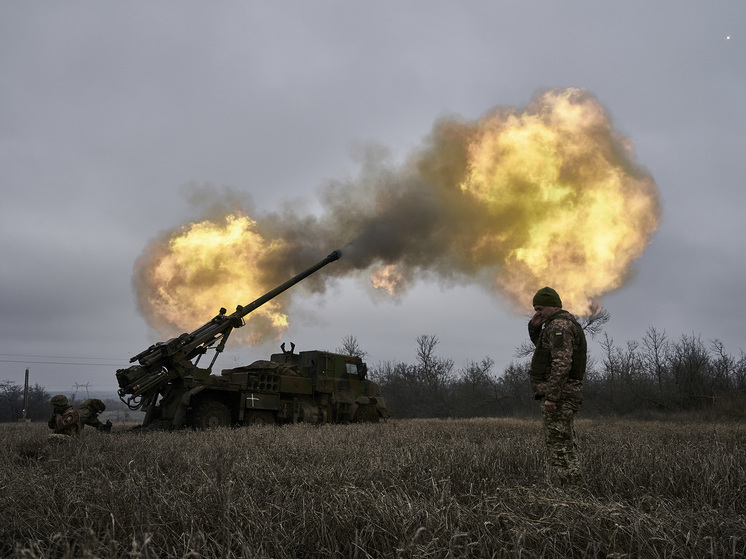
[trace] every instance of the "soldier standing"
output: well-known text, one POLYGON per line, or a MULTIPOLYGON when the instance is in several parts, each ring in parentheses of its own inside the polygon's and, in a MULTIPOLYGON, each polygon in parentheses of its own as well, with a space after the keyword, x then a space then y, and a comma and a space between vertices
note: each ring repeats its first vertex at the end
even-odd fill
POLYGON ((537 292, 533 299, 534 315, 528 325, 530 338, 536 347, 531 361, 530 380, 535 399, 540 400, 542 404, 544 429, 547 447, 554 471, 562 485, 575 485, 582 482, 581 469, 576 447, 573 419, 582 402, 583 377, 585 372, 587 356, 587 344, 584 331, 573 315, 562 309, 562 302, 557 292, 549 287, 544 287, 537 292))
POLYGON ((48 421, 49 428, 53 430, 53 435, 61 435, 78 437, 81 429, 80 417, 78 412, 74 407, 70 405, 65 395, 56 395, 51 398, 50 402, 53 407, 53 412, 48 421))

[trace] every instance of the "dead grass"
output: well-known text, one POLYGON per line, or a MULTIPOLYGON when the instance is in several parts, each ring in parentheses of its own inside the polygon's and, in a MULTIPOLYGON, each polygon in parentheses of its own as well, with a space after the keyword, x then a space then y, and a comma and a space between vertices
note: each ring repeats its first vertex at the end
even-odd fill
POLYGON ((738 424, 681 424, 579 421, 577 427, 587 487, 566 492, 547 483, 539 420, 476 419, 391 421, 380 425, 256 427, 231 430, 137 433, 118 428, 110 436, 87 430, 81 439, 50 446, 45 425, 0 424, 5 450, 0 459, 0 556, 28 558, 119 557, 126 558, 185 557, 261 558, 337 557, 743 557, 746 552, 746 426, 738 424))

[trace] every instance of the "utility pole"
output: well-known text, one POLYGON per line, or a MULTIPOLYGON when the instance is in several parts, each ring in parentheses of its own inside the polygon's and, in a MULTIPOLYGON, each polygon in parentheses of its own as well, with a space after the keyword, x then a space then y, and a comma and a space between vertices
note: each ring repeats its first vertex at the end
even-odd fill
POLYGON ((25 371, 24 397, 24 404, 22 412, 22 418, 18 421, 23 422, 30 422, 30 419, 27 418, 27 412, 29 404, 29 371, 28 366, 25 371))

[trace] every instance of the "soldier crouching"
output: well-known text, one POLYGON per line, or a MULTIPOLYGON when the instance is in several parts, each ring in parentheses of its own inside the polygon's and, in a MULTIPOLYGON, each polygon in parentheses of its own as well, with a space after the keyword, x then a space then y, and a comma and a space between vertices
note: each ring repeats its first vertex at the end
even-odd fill
POLYGON ((48 427, 54 431, 49 440, 58 439, 61 437, 78 437, 81 430, 80 416, 77 410, 69 404, 68 399, 63 395, 56 395, 51 398, 50 402, 53 407, 53 412, 48 421, 48 427))
POLYGON ((111 420, 103 424, 97 416, 104 411, 106 407, 103 401, 99 399, 87 399, 77 408, 70 405, 65 395, 56 395, 51 398, 50 402, 53 407, 53 412, 48 421, 48 427, 54 431, 49 437, 50 441, 65 440, 70 437, 79 437, 81 431, 86 424, 99 431, 110 432, 112 425, 111 420))
POLYGON ((106 408, 106 406, 102 400, 95 398, 85 400, 77 409, 80 417, 81 429, 85 424, 94 427, 99 431, 110 432, 112 425, 111 421, 109 420, 105 423, 101 422, 98 417, 106 408))

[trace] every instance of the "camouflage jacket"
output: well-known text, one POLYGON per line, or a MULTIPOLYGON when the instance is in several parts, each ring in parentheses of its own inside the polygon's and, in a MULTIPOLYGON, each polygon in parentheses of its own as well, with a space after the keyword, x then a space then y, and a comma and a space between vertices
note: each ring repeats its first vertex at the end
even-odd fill
POLYGON ((78 435, 81 429, 80 418, 77 410, 73 406, 69 406, 60 410, 56 409, 48 422, 49 429, 53 429, 54 433, 59 434, 75 436, 78 435))
POLYGON ((583 329, 568 311, 560 310, 549 318, 543 325, 536 327, 529 322, 528 328, 530 337, 536 348, 532 357, 530 378, 532 390, 537 399, 546 399, 551 401, 570 400, 578 403, 582 403, 583 376, 585 372, 587 353, 587 345, 583 329))
POLYGON ((101 400, 96 400, 88 399, 76 408, 80 417, 80 429, 88 425, 97 429, 103 425, 98 417, 102 410, 107 408, 101 400), (100 406, 97 410, 96 402, 100 402, 100 406))
POLYGON ((86 425, 88 425, 97 428, 102 425, 102 424, 98 417, 98 412, 94 411, 89 407, 83 406, 79 406, 77 409, 80 419, 80 425, 81 429, 86 425))

